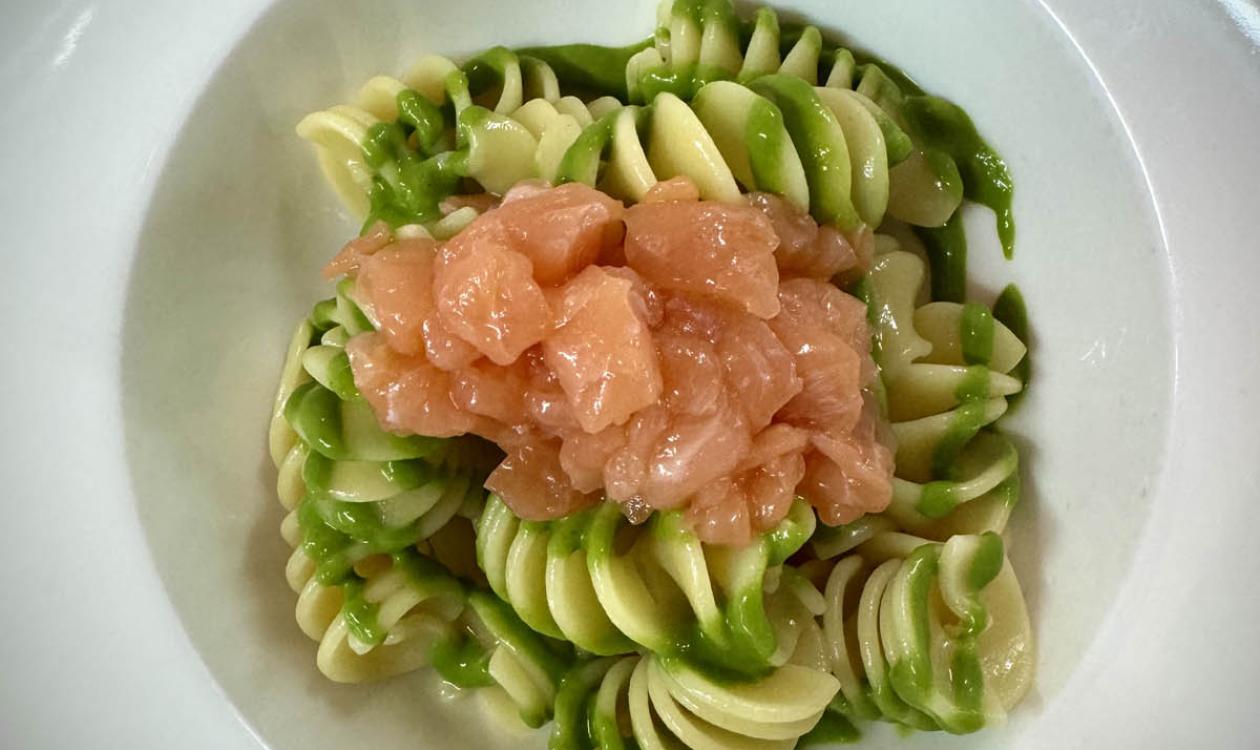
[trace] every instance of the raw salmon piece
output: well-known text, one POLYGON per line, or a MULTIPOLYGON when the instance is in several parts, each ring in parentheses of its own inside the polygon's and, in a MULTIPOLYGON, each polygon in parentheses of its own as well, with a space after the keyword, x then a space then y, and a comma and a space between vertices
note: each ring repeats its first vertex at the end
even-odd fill
POLYGON ((614 425, 594 434, 577 431, 565 437, 560 452, 560 462, 575 488, 582 492, 593 492, 604 487, 604 468, 610 458, 626 444, 626 431, 624 427, 614 425))
POLYGON ((513 188, 500 207, 486 216, 500 223, 512 248, 531 260, 535 279, 540 285, 551 286, 561 284, 595 261, 604 248, 620 244, 624 231, 622 220, 624 208, 620 202, 582 183, 569 183, 559 187, 525 194, 522 198, 512 194, 526 188, 513 188))
POLYGON ((453 373, 451 383, 451 397, 456 406, 468 412, 489 418, 508 426, 524 425, 530 421, 525 402, 529 382, 515 365, 506 367, 498 365, 483 359, 453 373))
POLYGON ((748 195, 749 203, 768 217, 781 243, 775 251, 775 261, 782 276, 804 276, 826 280, 858 265, 858 255, 843 234, 830 225, 819 226, 809 214, 802 212, 781 197, 769 193, 755 192, 748 195))
POLYGON ((784 455, 795 453, 799 454, 806 450, 810 443, 810 432, 784 423, 776 423, 757 433, 749 452, 742 462, 735 469, 740 473, 748 471, 784 455))
POLYGON ((725 399, 716 410, 704 415, 672 414, 662 405, 654 405, 636 414, 629 427, 627 444, 611 458, 606 469, 606 478, 610 496, 620 500, 637 498, 655 509, 679 507, 688 497, 713 480, 731 472, 747 453, 751 443, 751 436, 737 408, 725 399))
POLYGON ((816 432, 811 438, 812 451, 807 455, 805 475, 797 489, 818 511, 819 517, 825 524, 836 525, 852 522, 866 513, 877 513, 886 509, 892 498, 893 455, 887 447, 877 442, 842 438, 816 432))
POLYGON ((637 314, 632 282, 608 273, 599 266, 587 268, 564 287, 555 306, 555 328, 542 344, 546 363, 555 374, 583 431, 595 433, 612 424, 623 424, 634 412, 655 402, 661 393, 662 383, 650 332, 644 320, 637 314))
POLYGON ((666 408, 657 403, 637 412, 625 426, 626 443, 608 458, 605 464, 605 491, 608 497, 624 503, 631 501, 643 504, 639 494, 647 474, 649 460, 659 442, 667 432, 670 422, 670 415, 666 408))
POLYGON ((459 408, 450 396, 450 374, 434 366, 422 355, 407 355, 399 353, 390 347, 385 335, 378 332, 370 332, 353 337, 346 346, 356 386, 371 406, 383 428, 392 432, 440 437, 450 437, 480 430, 481 420, 459 408))
POLYGON ((872 372, 865 335, 865 308, 861 303, 826 283, 808 279, 791 279, 782 285, 780 296, 783 306, 780 315, 770 321, 770 327, 795 358, 796 373, 802 382, 802 390, 781 409, 777 416, 782 421, 840 434, 847 434, 856 423, 862 407, 861 390, 872 372))
POLYGON ((448 330, 470 344, 497 364, 508 365, 528 348, 541 341, 549 325, 550 313, 542 290, 533 278, 530 260, 510 248, 501 227, 493 219, 494 211, 480 216, 465 230, 444 245, 436 267, 434 289, 441 323, 448 330))
POLYGON ((724 369, 714 346, 706 339, 693 334, 662 330, 657 336, 656 343, 663 380, 662 402, 675 414, 701 415, 713 413, 725 400, 724 369))
POLYGON ((862 354, 868 354, 870 350, 870 335, 868 326, 866 305, 859 299, 842 291, 832 284, 812 279, 792 279, 784 282, 780 289, 780 299, 789 316, 823 324, 833 333, 841 338, 856 351, 862 354))
POLYGON ((556 375, 545 365, 542 346, 529 350, 528 355, 537 352, 537 365, 531 365, 532 374, 529 389, 526 395, 526 404, 530 415, 539 429, 548 434, 559 436, 580 432, 582 428, 577 419, 576 414, 556 375))
POLYGON ((691 500, 683 517, 702 543, 742 546, 747 544, 753 536, 752 523, 749 506, 743 488, 738 480, 727 475, 714 480, 700 489, 691 500))
POLYGON ((358 271, 361 261, 389 244, 392 238, 390 227, 384 221, 378 221, 365 234, 346 243, 341 250, 322 270, 322 276, 330 280, 342 275, 354 275, 358 271))
POLYGON ((773 255, 778 240, 768 219, 750 206, 701 201, 638 204, 627 210, 625 218, 627 232, 624 248, 627 264, 651 283, 668 290, 687 293, 720 301, 763 318, 773 317, 780 309, 777 293, 779 278, 773 255))
POLYGON ((361 304, 372 313, 392 347, 400 353, 413 355, 424 351, 423 321, 437 312, 432 292, 433 265, 437 246, 432 240, 410 239, 397 242, 361 259, 356 286, 357 295, 361 304))
POLYGON ((432 288, 437 245, 429 239, 404 239, 363 258, 357 282, 357 291, 361 303, 372 311, 393 348, 403 354, 418 354, 423 350, 432 364, 448 370, 463 366, 480 357, 480 353, 469 344, 450 334, 440 322, 432 288))
POLYGON ((779 410, 802 391, 803 381, 797 376, 795 359, 766 322, 745 313, 731 312, 727 317, 722 335, 717 338, 717 352, 724 369, 726 382, 731 393, 736 395, 752 430, 759 430, 768 425, 779 410))
POLYGON ((561 465, 559 458, 559 447, 556 441, 535 440, 515 447, 485 481, 486 488, 498 494, 517 516, 526 520, 543 521, 566 516, 597 501, 597 496, 583 494, 575 489, 561 465))
POLYGON ((796 489, 805 474, 806 465, 803 453, 806 447, 807 436, 799 432, 791 433, 779 430, 780 426, 776 425, 766 429, 755 438, 753 454, 759 456, 758 466, 741 474, 751 514, 753 529, 758 534, 776 526, 786 516, 796 495, 796 489))
POLYGON ((661 324, 665 310, 665 298, 632 269, 622 266, 601 266, 606 273, 615 277, 625 279, 631 282, 632 300, 637 314, 647 323, 649 327, 655 329, 661 324))
POLYGON ((658 350, 662 358, 662 367, 677 373, 672 380, 680 382, 680 395, 671 395, 670 377, 666 376, 666 399, 699 414, 722 390, 722 384, 713 383, 705 396, 698 390, 696 378, 702 377, 717 380, 705 367, 715 362, 722 367, 716 372, 744 410, 750 429, 758 430, 768 424, 775 413, 801 390, 801 381, 796 377, 794 357, 782 344, 767 323, 750 314, 720 304, 674 295, 667 301, 665 318, 658 334, 658 350), (681 351, 673 354, 666 350, 671 346, 681 347, 681 351), (711 344, 704 347, 698 340, 711 344))
POLYGON ((692 180, 683 174, 667 180, 658 182, 649 189, 640 202, 645 203, 673 202, 677 201, 692 202, 699 200, 699 190, 692 180))
POLYGON ((801 454, 809 438, 804 432, 785 425, 774 425, 761 432, 755 439, 750 453, 734 474, 715 480, 695 493, 686 516, 702 542, 739 545, 747 544, 753 536, 776 526, 787 513, 795 496, 796 488, 805 473, 805 462, 801 454))

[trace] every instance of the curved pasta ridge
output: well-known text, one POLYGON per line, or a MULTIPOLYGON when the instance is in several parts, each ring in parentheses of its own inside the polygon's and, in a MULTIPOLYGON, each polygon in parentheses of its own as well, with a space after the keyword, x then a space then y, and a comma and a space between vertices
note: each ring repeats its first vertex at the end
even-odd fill
POLYGON ((345 104, 308 115, 297 126, 298 135, 314 144, 324 175, 355 214, 383 219, 393 224, 437 225, 439 239, 459 229, 440 225, 440 199, 452 193, 461 178, 473 178, 488 192, 501 193, 517 182, 534 177, 553 181, 560 157, 580 131, 607 111, 623 105, 607 95, 587 103, 572 95, 562 95, 554 71, 543 61, 496 46, 460 65, 436 54, 424 57, 401 79, 378 75, 362 86, 354 104, 345 104))
POLYGON ((616 655, 642 649, 748 675, 762 674, 774 667, 777 641, 771 614, 764 597, 765 584, 812 534, 817 521, 806 503, 798 502, 780 525, 746 547, 738 549, 702 544, 675 513, 658 513, 640 527, 628 523, 617 504, 607 503, 554 522, 521 521, 496 495, 490 495, 477 525, 476 558, 492 589, 530 628, 596 655, 616 655))
POLYGON ((1029 619, 1020 588, 997 533, 955 535, 943 544, 900 532, 877 534, 838 560, 825 577, 825 610, 820 619, 832 672, 840 682, 840 694, 832 705, 835 710, 853 720, 880 718, 917 729, 968 733, 1004 720, 1006 712, 1022 698, 1030 685, 1034 659, 1029 619))
POLYGON ((880 225, 886 215, 924 227, 944 226, 962 201, 963 184, 952 155, 923 139, 922 149, 912 138, 914 119, 903 112, 918 87, 872 62, 858 64, 849 50, 825 47, 817 27, 804 27, 781 56, 786 41, 773 10, 761 8, 745 34, 728 1, 700 3, 665 3, 655 43, 630 57, 627 66, 628 102, 606 94, 588 102, 564 93, 553 68, 541 59, 496 46, 459 66, 445 57, 425 56, 401 79, 379 76, 365 83, 355 102, 311 114, 298 124, 298 134, 312 142, 328 180, 355 214, 392 223, 434 225, 441 219, 440 200, 458 189, 462 178, 472 178, 487 192, 500 195, 519 180, 581 181, 628 201, 639 201, 656 182, 685 174, 697 185, 703 198, 735 202, 743 192, 762 191, 778 194, 846 233, 880 225))
POLYGON ((317 304, 312 314, 298 325, 287 353, 270 428, 270 449, 277 468, 277 495, 288 512, 280 530, 292 549, 285 576, 298 597, 296 617, 304 633, 321 642, 316 663, 332 680, 356 682, 409 671, 427 663, 428 648, 463 610, 461 585, 416 550, 460 517, 476 517, 486 494, 481 485, 488 467, 485 447, 473 439, 437 439, 395 436, 382 431, 355 387, 343 346, 350 335, 370 329, 371 323, 353 301, 353 285, 341 285, 335 298, 317 304))
POLYGON ((865 517, 847 526, 819 529, 813 549, 823 558, 839 555, 880 532, 898 528, 939 541, 956 534, 1002 533, 1020 494, 1017 448, 993 424, 1007 412, 1009 400, 1024 389, 1017 366, 1026 356, 1027 346, 983 304, 937 301, 920 304, 927 271, 923 256, 888 236, 877 236, 877 253, 860 291, 865 295, 872 323, 875 359, 879 362, 888 415, 896 445, 893 499, 885 513, 865 517))

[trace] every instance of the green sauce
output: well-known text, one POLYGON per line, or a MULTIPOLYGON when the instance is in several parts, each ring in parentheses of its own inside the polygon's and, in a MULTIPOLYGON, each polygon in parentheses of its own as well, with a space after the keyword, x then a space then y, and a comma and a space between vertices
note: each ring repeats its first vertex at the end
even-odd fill
MULTIPOLYGON (((315 305, 309 319, 317 334, 327 331, 338 324, 336 319, 337 307, 336 297, 320 301, 315 305)), ((312 338, 312 344, 319 342, 317 335, 312 338)))
POLYGON ((923 150, 934 149, 949 154, 957 164, 962 175, 965 197, 993 209, 996 216, 998 235, 1007 259, 1013 256, 1015 227, 1012 209, 1013 182, 1003 159, 980 137, 970 117, 958 106, 944 99, 932 96, 910 96, 903 101, 901 111, 915 142, 923 150))
POLYGON ((592 700, 588 708, 588 725, 593 747, 602 750, 637 750, 638 745, 632 738, 623 737, 615 715, 609 715, 596 710, 595 701, 592 700))
POLYGON ((658 66, 643 72, 638 82, 644 101, 651 102, 658 94, 669 92, 689 102, 704 84, 717 80, 726 80, 732 78, 731 74, 715 66, 693 64, 679 68, 673 68, 669 66, 658 66))
POLYGON ((976 364, 967 368, 966 373, 955 390, 955 396, 960 403, 983 400, 988 398, 990 390, 990 370, 983 364, 976 364))
POLYGON ((772 103, 760 98, 749 113, 745 126, 745 142, 754 183, 757 189, 765 190, 781 195, 786 192, 787 186, 783 179, 784 173, 778 157, 783 151, 785 130, 782 113, 772 103))
POLYGON ((592 693, 617 659, 613 657, 578 664, 569 671, 561 681, 554 701, 554 714, 555 722, 548 743, 549 750, 583 750, 594 746, 593 728, 587 720, 587 709, 592 693))
POLYGON ((611 141, 614 125, 619 112, 613 110, 584 129, 563 156, 557 171, 556 183, 580 182, 589 185, 594 186, 597 179, 602 155, 611 141))
POLYGON ((457 687, 467 689, 495 685, 488 668, 490 654, 475 640, 464 635, 453 635, 436 641, 430 652, 431 663, 445 681, 457 687))
POLYGON ((1029 326, 1026 306, 1022 295, 1016 284, 1009 284, 1001 293, 995 303, 993 310, 994 317, 1009 329, 1028 349, 1025 355, 1010 373, 1024 384, 1020 392, 1007 398, 1012 408, 1020 401, 1027 390, 1031 373, 1031 343, 1029 337, 1029 326))
POLYGON ((476 96, 491 91, 502 85, 508 65, 517 60, 515 54, 503 46, 495 46, 480 53, 468 60, 461 68, 467 79, 468 89, 471 96, 476 96))
POLYGON ((912 646, 909 653, 899 660, 890 664, 889 678, 898 694, 908 702, 916 706, 924 705, 933 687, 933 674, 930 651, 931 635, 928 616, 929 599, 938 571, 939 545, 925 544, 918 548, 902 563, 903 571, 897 575, 906 575, 906 599, 895 604, 899 607, 905 607, 906 611, 899 614, 899 618, 903 616, 910 622, 912 646))
POLYGON ((577 44, 531 47, 517 50, 518 54, 534 57, 548 64, 554 71, 562 86, 567 90, 575 89, 594 95, 612 95, 624 101, 628 96, 625 68, 630 57, 653 44, 653 38, 649 38, 624 47, 611 47, 588 44, 577 44))
POLYGON ((950 665, 950 674, 954 692, 953 699, 958 709, 950 718, 950 731, 958 733, 977 731, 984 726, 983 704, 984 690, 984 675, 974 639, 956 643, 954 655, 950 665))
POLYGON ((969 365, 988 365, 992 358, 994 337, 994 325, 992 313, 983 305, 972 303, 965 303, 960 318, 960 346, 964 361, 969 365))
POLYGON ((841 714, 828 710, 822 716, 813 729, 800 738, 797 748, 801 749, 830 744, 849 744, 858 742, 861 738, 861 733, 851 721, 841 714))
POLYGON ((936 480, 922 486, 921 493, 915 507, 918 512, 928 518, 936 519, 944 517, 954 510, 958 503, 956 497, 956 483, 948 480, 936 480))
POLYGON ((932 458, 933 477, 949 478, 950 471, 961 452, 985 424, 986 404, 983 400, 961 404, 954 411, 949 426, 937 445, 932 458))
POLYGON ((981 538, 981 542, 969 569, 967 577, 967 585, 973 592, 978 593, 996 578, 1003 566, 1004 560, 1004 547, 1001 536, 992 532, 986 532, 981 538))
POLYGON ((915 233, 925 245, 930 266, 931 298, 935 301, 963 302, 966 294, 967 243, 960 210, 956 211, 944 226, 937 228, 914 227, 915 233))
POLYGON ((354 540, 324 522, 313 502, 304 499, 297 508, 297 516, 302 535, 301 547, 304 554, 316 563, 315 579, 322 585, 335 585, 343 582, 351 572, 353 564, 366 555, 356 548, 354 540))
POLYGON ((501 646, 507 648, 517 657, 530 662, 547 675, 557 685, 569 668, 572 660, 572 647, 565 643, 554 650, 547 644, 560 642, 550 641, 524 624, 508 604, 493 594, 483 591, 474 591, 469 596, 469 604, 501 646))
POLYGON ((375 646, 383 642, 386 634, 378 621, 379 604, 367 600, 364 596, 365 581, 353 575, 342 586, 344 599, 341 614, 351 634, 358 640, 365 644, 375 646))

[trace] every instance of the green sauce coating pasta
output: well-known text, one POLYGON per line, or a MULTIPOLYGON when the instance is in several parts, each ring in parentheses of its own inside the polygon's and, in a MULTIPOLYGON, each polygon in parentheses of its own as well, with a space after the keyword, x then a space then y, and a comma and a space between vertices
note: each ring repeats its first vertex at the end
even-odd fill
POLYGON ((383 220, 400 237, 450 238, 473 220, 479 208, 447 206, 452 195, 502 194, 521 181, 582 182, 632 204, 670 177, 686 176, 706 200, 741 203, 751 191, 777 195, 853 240, 874 233, 876 252, 865 275, 848 288, 867 303, 882 411, 897 445, 892 503, 886 511, 837 527, 822 526, 802 499, 776 527, 741 549, 701 543, 675 512, 657 512, 644 524, 631 524, 613 502, 548 522, 523 521, 481 485, 501 454, 481 439, 402 436, 383 431, 357 388, 345 349, 351 337, 377 329, 346 279, 297 326, 286 354, 268 433, 291 556, 286 569, 300 629, 318 643, 317 666, 339 683, 377 680, 430 665, 456 688, 476 690, 532 728, 553 720, 551 748, 788 748, 817 741, 853 741, 860 722, 881 719, 912 729, 965 733, 1002 720, 1032 682, 1032 635, 1023 599, 1000 536, 1020 495, 1019 452, 996 426, 1028 378, 1026 311, 1017 292, 1006 291, 992 308, 968 298, 961 204, 968 199, 992 208, 1007 257, 1013 248, 1012 181, 1005 165, 960 107, 924 92, 897 67, 829 42, 816 26, 785 24, 767 7, 742 20, 728 0, 664 0, 651 39, 619 49, 586 45, 487 50, 461 63, 428 55, 399 77, 377 76, 362 86, 355 101, 308 115, 296 130, 312 144, 327 180, 366 230, 383 220))

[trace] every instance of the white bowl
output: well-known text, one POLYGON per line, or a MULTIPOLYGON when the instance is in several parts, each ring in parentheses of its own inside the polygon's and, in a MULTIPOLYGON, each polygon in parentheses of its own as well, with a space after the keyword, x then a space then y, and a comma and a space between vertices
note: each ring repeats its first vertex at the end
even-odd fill
MULTIPOLYGON (((0 725, 24 746, 59 746, 105 733, 138 744, 247 748, 255 741, 229 718, 187 643, 258 740, 279 747, 510 746, 521 740, 486 723, 475 700, 441 701, 435 676, 423 672, 375 686, 333 686, 314 669, 314 647, 294 625, 264 431, 281 352, 294 322, 323 293, 317 269, 354 231, 292 127, 305 112, 345 100, 371 74, 399 72, 423 52, 462 55, 496 43, 629 42, 651 31, 654 4, 374 2, 280 0, 250 23, 261 2, 179 11, 139 2, 126 21, 92 5, 28 12, 27 27, 52 29, 51 56, 38 32, 3 73, 19 98, 0 125, 17 170, 6 169, 7 226, 27 228, 9 246, 19 277, 7 294, 13 354, 4 376, 15 419, 4 438, 5 474, 23 499, 5 556, 12 633, 0 652, 0 725)), ((1016 260, 1003 262, 985 209, 967 212, 975 295, 988 300, 1008 279, 1020 283, 1030 308, 1034 371, 1029 397, 1005 426, 1020 439, 1026 492, 1008 536, 1039 639, 1038 684, 1007 726, 964 739, 874 731, 866 747, 1183 747, 1193 740, 1228 748, 1260 743, 1260 723, 1244 709, 1257 694, 1260 646, 1252 625, 1260 600, 1241 580, 1260 564, 1243 531, 1260 482, 1258 335, 1248 293, 1260 271, 1249 225, 1257 206, 1260 52, 1240 32, 1260 29, 1255 6, 1064 2, 897 2, 834 4, 820 0, 781 4, 898 64, 928 89, 963 104, 1016 178, 1016 260)))

